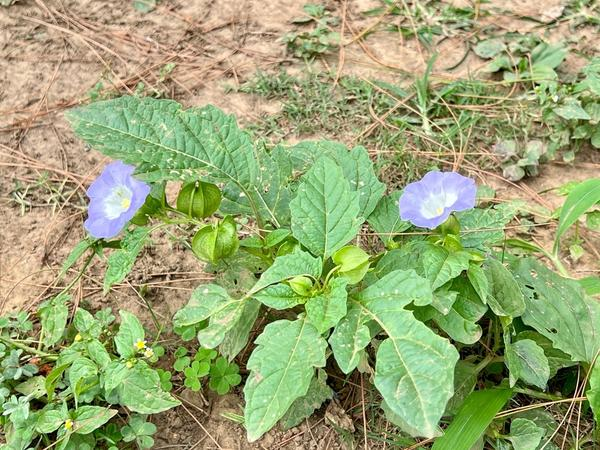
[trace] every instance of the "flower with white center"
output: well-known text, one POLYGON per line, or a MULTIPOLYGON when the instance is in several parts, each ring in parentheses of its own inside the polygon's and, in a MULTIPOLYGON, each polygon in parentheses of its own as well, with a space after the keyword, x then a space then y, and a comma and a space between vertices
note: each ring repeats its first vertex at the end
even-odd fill
POLYGON ((88 218, 83 225, 94 238, 111 238, 117 235, 133 217, 143 204, 150 191, 150 186, 132 177, 135 168, 120 161, 115 161, 105 167, 102 173, 90 186, 87 191, 90 202, 88 210, 88 218))
POLYGON ((470 209, 475 206, 476 193, 477 189, 474 181, 455 172, 445 172, 433 171, 428 173, 419 181, 411 183, 406 186, 399 201, 399 206, 401 219, 409 222, 418 227, 433 229, 445 222, 452 212, 470 209))

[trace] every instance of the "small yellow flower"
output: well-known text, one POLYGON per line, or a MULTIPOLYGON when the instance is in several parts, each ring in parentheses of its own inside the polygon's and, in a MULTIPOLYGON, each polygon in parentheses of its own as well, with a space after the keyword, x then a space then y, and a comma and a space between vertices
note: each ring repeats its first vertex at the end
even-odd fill
POLYGON ((69 419, 67 419, 64 424, 66 430, 70 430, 72 429, 74 424, 73 420, 69 419))
POLYGON ((137 340, 134 345, 135 348, 139 351, 146 349, 146 341, 144 340, 137 340))
POLYGON ((77 342, 81 341, 83 339, 81 335, 81 334, 78 333, 75 337, 74 340, 77 342))
POLYGON ((152 348, 147 348, 144 353, 144 356, 147 358, 152 358, 154 356, 154 352, 152 348))

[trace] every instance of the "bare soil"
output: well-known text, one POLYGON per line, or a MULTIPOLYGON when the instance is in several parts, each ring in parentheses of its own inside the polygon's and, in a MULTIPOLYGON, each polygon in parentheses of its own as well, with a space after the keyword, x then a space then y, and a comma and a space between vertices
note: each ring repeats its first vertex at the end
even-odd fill
MULTIPOLYGON (((290 20, 304 14, 299 0, 162 0, 153 12, 145 14, 134 9, 130 0, 22 0, 8 8, 0 8, 0 313, 18 309, 31 309, 66 283, 56 279, 63 261, 74 244, 84 236, 82 224, 85 217, 85 189, 108 160, 76 138, 63 116, 65 109, 85 101, 100 80, 104 87, 99 93, 133 93, 140 82, 147 90, 179 101, 188 107, 211 103, 237 116, 242 123, 254 122, 279 108, 278 104, 227 90, 248 80, 256 71, 305 70, 304 63, 287 55, 279 37, 294 28, 290 20), (170 62, 176 65, 168 75, 160 72, 170 62)), ((292 449, 334 449, 347 447, 323 411, 289 432, 274 430, 255 444, 247 444, 243 428, 222 416, 222 412, 242 413, 241 391, 222 397, 198 395, 179 391, 184 406, 152 418, 159 427, 155 448, 292 449)), ((199 262, 171 236, 156 237, 155 245, 145 251, 128 280, 102 297, 101 263, 79 282, 75 302, 94 309, 109 306, 116 310, 124 308, 143 316, 149 329, 154 327, 138 291, 141 286, 147 286, 146 298, 160 319, 166 321, 186 302, 193 287, 210 279, 199 262)), ((430 52, 412 39, 406 39, 377 26, 377 17, 364 17, 360 12, 382 5, 375 0, 326 1, 333 13, 343 17, 343 42, 356 41, 337 53, 315 61, 312 70, 327 70, 403 84, 424 71, 430 52), (375 31, 359 43, 360 32, 370 29, 375 31)), ((558 197, 538 193, 572 180, 581 180, 598 174, 598 155, 582 155, 575 164, 552 163, 545 166, 540 177, 514 185, 488 179, 498 190, 499 198, 522 198, 549 207, 559 206, 558 197)), ((541 23, 552 20, 565 1, 549 0, 541 2, 493 1, 484 7, 499 13, 481 19, 480 27, 496 26, 503 30, 538 29, 540 23, 522 19, 525 15, 542 17, 541 23)), ((434 70, 435 77, 450 78, 469 76, 485 63, 468 50, 468 37, 456 33, 439 42, 440 54, 434 70)), ((584 234, 586 255, 573 270, 585 275, 599 270, 598 237, 584 234)), ((547 247, 552 230, 546 228, 532 236, 547 247)), ((558 26, 553 33, 567 33, 558 26)), ((445 0, 459 5, 464 0, 445 0)), ((391 20, 406 21, 401 15, 391 20)))

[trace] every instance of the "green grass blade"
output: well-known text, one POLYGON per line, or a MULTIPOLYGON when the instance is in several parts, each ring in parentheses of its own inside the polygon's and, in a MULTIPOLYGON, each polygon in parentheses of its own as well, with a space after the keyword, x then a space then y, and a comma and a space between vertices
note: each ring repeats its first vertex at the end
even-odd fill
POLYGON ((558 254, 560 239, 567 229, 576 222, 581 215, 600 200, 600 178, 592 178, 581 183, 571 191, 564 204, 560 213, 558 228, 556 234, 554 246, 554 254, 558 254))
POLYGON ((470 450, 485 431, 495 416, 505 404, 512 395, 512 389, 490 389, 472 392, 466 399, 443 436, 437 439, 433 445, 432 450, 470 450))

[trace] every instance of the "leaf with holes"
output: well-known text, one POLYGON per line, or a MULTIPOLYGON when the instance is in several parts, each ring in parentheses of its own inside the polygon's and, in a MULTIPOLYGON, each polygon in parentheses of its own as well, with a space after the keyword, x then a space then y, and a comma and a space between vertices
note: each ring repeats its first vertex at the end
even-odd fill
POLYGON ((521 319, 525 323, 553 342, 554 347, 571 356, 572 360, 590 362, 595 358, 600 348, 600 304, 592 298, 587 297, 577 281, 561 277, 533 259, 529 258, 518 261, 515 270, 515 277, 524 295, 526 307, 521 319))

